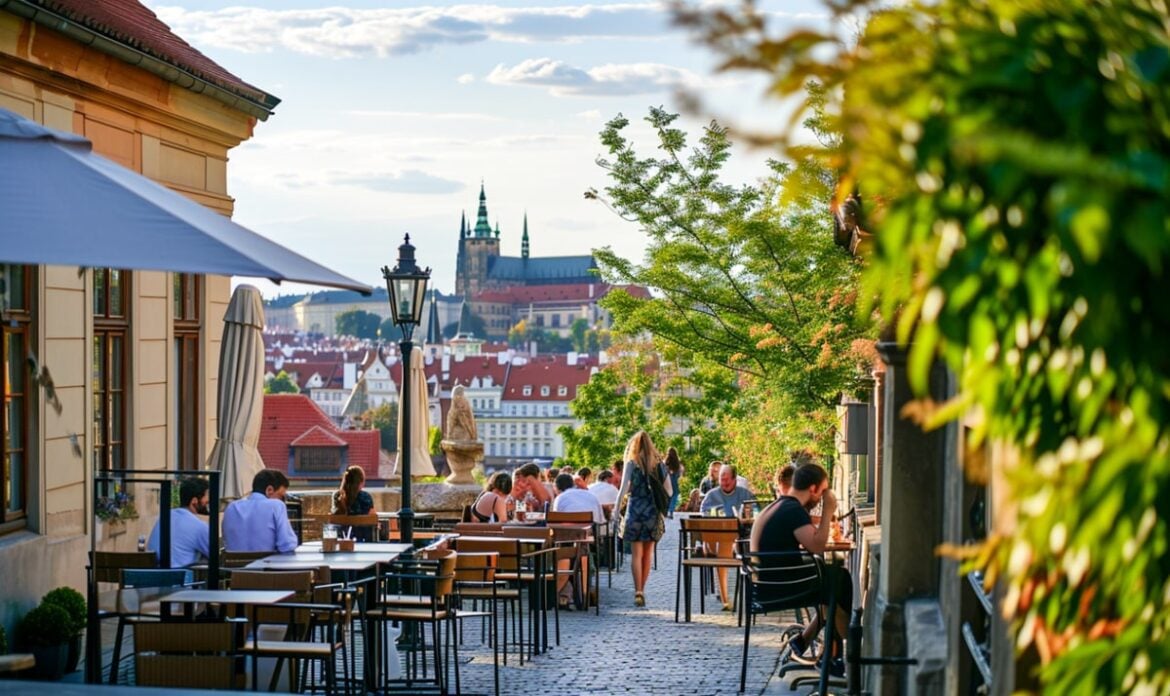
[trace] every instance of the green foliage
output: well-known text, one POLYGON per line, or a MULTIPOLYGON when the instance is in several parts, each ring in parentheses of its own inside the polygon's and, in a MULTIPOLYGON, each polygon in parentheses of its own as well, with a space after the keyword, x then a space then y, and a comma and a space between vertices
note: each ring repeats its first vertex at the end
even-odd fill
POLYGON ((88 618, 86 598, 77 591, 69 587, 59 587, 47 593, 42 599, 42 603, 55 605, 65 609, 69 616, 75 633, 79 633, 86 628, 88 618))
POLYGON ((432 425, 429 430, 428 435, 428 450, 430 454, 436 456, 442 454, 441 442, 443 438, 443 434, 441 428, 436 425, 432 425))
MULTIPOLYGON (((923 408, 931 425, 974 411, 982 416, 972 435, 975 444, 1004 443, 1019 461, 1005 473, 1017 524, 971 552, 992 578, 1004 578, 1008 588, 1005 610, 1014 615, 1019 645, 1037 653, 1041 686, 1047 693, 1164 693, 1170 690, 1170 527, 1170 366, 1162 342, 1170 333, 1170 309, 1163 290, 1170 257, 1170 16, 1164 3, 1141 0, 941 0, 900 5, 867 15, 857 51, 805 32, 770 40, 753 32, 749 11, 729 25, 713 15, 697 19, 707 36, 728 54, 728 65, 757 66, 773 73, 773 92, 789 95, 812 77, 830 85, 841 132, 851 134, 838 154, 844 181, 867 196, 868 225, 878 241, 866 282, 903 342, 912 343, 908 366, 913 384, 922 394, 931 362, 939 356, 958 374, 960 393, 951 403, 923 408)), ((838 11, 864 14, 870 3, 835 2, 838 11)))
POLYGON ((281 370, 276 376, 266 382, 264 386, 264 393, 269 394, 291 393, 294 394, 300 393, 300 389, 295 382, 285 371, 281 370))
POLYGON ((69 613, 63 608, 55 604, 43 603, 31 610, 17 622, 15 633, 17 645, 25 649, 56 646, 67 642, 76 634, 69 613))
POLYGON ((354 337, 373 340, 378 338, 379 330, 383 320, 378 315, 362 310, 355 309, 344 312, 335 317, 335 328, 338 335, 354 337))
MULTIPOLYGON (((639 264, 623 259, 607 248, 595 252, 604 277, 611 282, 647 286, 654 291, 650 299, 619 291, 608 294, 601 303, 614 316, 614 331, 628 335, 651 334, 660 350, 670 347, 694 354, 699 361, 733 369, 763 394, 771 394, 784 408, 769 410, 784 421, 754 420, 754 439, 775 438, 779 452, 808 444, 805 438, 786 440, 790 433, 815 434, 817 450, 832 451, 834 410, 842 393, 854 391, 870 354, 872 326, 855 311, 858 263, 833 245, 828 204, 833 176, 813 158, 800 158, 792 165, 775 163, 760 184, 735 186, 720 179, 732 147, 726 130, 713 121, 690 150, 687 134, 673 126, 677 115, 653 108, 645 120, 657 136, 661 156, 642 157, 624 133, 631 123, 621 115, 608 123, 600 138, 610 154, 598 163, 608 171, 612 183, 601 194, 591 191, 586 196, 605 200, 621 217, 637 224, 650 238, 645 259, 639 264)), ((772 469, 782 460, 768 461, 746 446, 742 451, 754 453, 736 465, 772 469)), ((731 425, 747 423, 732 416, 731 425)), ((817 133, 831 141, 829 132, 817 133)), ((729 411, 744 411, 739 404, 729 411)))
POLYGON ((378 328, 377 333, 378 338, 383 341, 400 342, 403 336, 402 331, 393 321, 392 317, 382 321, 378 328))
POLYGON ((369 409, 357 418, 357 427, 361 430, 380 430, 380 445, 381 449, 392 452, 397 451, 397 429, 398 413, 397 404, 385 402, 377 406, 369 409))

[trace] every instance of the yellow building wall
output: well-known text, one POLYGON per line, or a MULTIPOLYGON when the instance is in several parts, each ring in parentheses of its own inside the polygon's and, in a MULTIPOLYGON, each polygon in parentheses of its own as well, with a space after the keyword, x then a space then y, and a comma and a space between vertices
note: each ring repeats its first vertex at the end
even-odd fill
MULTIPOLYGON (((93 141, 94 151, 229 216, 234 202, 227 194, 227 152, 252 135, 254 119, 211 98, 168 83, 154 75, 0 10, 0 106, 53 128, 82 134, 93 141)), ((102 550, 134 550, 138 534, 148 534, 157 516, 157 493, 144 491, 137 505, 144 513, 115 537, 107 524, 93 527, 91 456, 92 273, 73 267, 43 266, 38 270, 36 352, 50 368, 62 407, 59 416, 38 394, 37 431, 28 482, 29 514, 27 530, 0 536, 0 565, 6 575, 0 593, 0 623, 10 628, 14 620, 53 586, 68 585, 83 590, 91 530, 97 532, 102 550)), ((128 466, 139 469, 173 469, 176 431, 172 410, 176 386, 173 381, 173 286, 169 272, 133 272, 132 277, 127 449, 128 466)), ((230 278, 208 276, 203 281, 199 434, 203 461, 214 443, 217 378, 222 319, 231 291, 230 278)))

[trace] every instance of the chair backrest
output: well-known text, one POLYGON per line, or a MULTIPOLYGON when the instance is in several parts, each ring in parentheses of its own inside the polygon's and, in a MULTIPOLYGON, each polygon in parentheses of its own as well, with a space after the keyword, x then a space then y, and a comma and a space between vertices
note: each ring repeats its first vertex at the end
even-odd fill
POLYGON ((741 544, 743 563, 752 584, 755 588, 756 600, 768 610, 802 608, 817 605, 820 601, 823 576, 820 563, 814 555, 806 551, 762 552, 745 550, 741 544))
POLYGON ((689 546, 699 543, 705 544, 709 551, 717 552, 719 556, 729 558, 734 555, 735 544, 739 537, 739 523, 737 519, 731 518, 716 518, 690 517, 681 519, 681 528, 684 534, 683 544, 689 546))
POLYGON ((236 654, 238 647, 238 624, 226 622, 191 623, 143 622, 134 625, 135 665, 135 681, 139 686, 180 687, 200 689, 243 689, 245 685, 244 672, 240 669, 236 654))
POLYGON ((122 583, 121 570, 132 568, 157 568, 157 559, 155 553, 151 551, 144 552, 91 552, 91 566, 96 582, 122 583))
POLYGON ((453 592, 459 553, 455 551, 448 551, 438 559, 438 566, 435 572, 434 594, 436 601, 442 603, 453 592))
POLYGON ((500 557, 498 552, 471 553, 465 551, 457 553, 456 560, 456 583, 466 582, 471 583, 489 583, 494 581, 500 557))
POLYGON ((498 536, 503 534, 503 527, 502 523, 461 522, 455 526, 455 532, 460 534, 469 535, 481 535, 498 536))
POLYGON ((549 523, 584 523, 588 524, 593 522, 593 513, 589 511, 550 511, 546 515, 546 521, 549 523))
POLYGON ((469 523, 473 521, 472 516, 472 505, 464 505, 462 510, 461 521, 463 523, 469 523))
POLYGON ((497 570, 504 572, 515 573, 520 569, 520 546, 518 542, 512 539, 506 539, 502 537, 498 539, 475 539, 460 537, 453 540, 458 553, 461 557, 465 554, 477 555, 482 554, 493 554, 497 556, 497 570))
POLYGON ((552 542, 554 535, 554 529, 546 527, 533 527, 513 526, 513 527, 503 527, 503 537, 508 538, 543 540, 547 544, 552 542))
MULTIPOLYGON (((316 572, 311 570, 281 571, 265 571, 232 570, 230 580, 232 589, 267 590, 287 590, 295 593, 285 601, 301 603, 313 601, 313 589, 316 572)), ((262 623, 286 623, 291 619, 289 610, 261 607, 256 610, 257 622, 262 623)), ((307 615, 298 610, 293 620, 297 623, 303 623, 307 615)))
POLYGON ((120 585, 117 598, 117 611, 124 613, 155 613, 157 610, 152 604, 174 588, 189 584, 195 580, 193 571, 185 569, 131 568, 125 568, 120 571, 120 585))

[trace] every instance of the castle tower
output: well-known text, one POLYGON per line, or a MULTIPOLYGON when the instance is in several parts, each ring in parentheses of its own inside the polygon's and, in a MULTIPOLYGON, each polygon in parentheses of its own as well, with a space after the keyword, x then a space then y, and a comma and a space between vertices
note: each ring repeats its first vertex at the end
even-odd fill
POLYGON ((527 214, 525 211, 523 225, 523 231, 521 247, 521 257, 526 260, 530 257, 530 248, 528 226, 527 214))
POLYGON ((465 220, 461 222, 461 229, 457 263, 456 292, 467 299, 485 288, 489 269, 494 258, 499 256, 499 240, 498 225, 494 234, 488 218, 485 190, 482 181, 474 228, 467 227, 465 220))

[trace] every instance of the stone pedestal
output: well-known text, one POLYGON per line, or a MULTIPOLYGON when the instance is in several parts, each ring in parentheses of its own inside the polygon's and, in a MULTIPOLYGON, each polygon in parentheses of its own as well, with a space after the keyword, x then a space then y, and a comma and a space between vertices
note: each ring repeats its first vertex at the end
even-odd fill
POLYGON ((475 481, 471 474, 478 462, 482 460, 483 454, 483 444, 477 441, 465 440, 451 440, 445 439, 441 441, 441 449, 446 453, 448 464, 452 473, 445 479, 448 484, 456 485, 475 484, 475 481))

